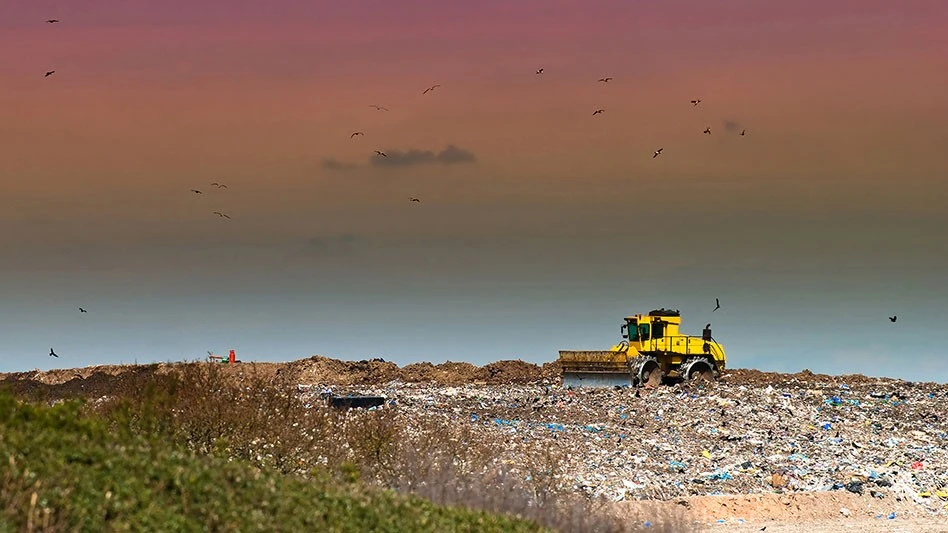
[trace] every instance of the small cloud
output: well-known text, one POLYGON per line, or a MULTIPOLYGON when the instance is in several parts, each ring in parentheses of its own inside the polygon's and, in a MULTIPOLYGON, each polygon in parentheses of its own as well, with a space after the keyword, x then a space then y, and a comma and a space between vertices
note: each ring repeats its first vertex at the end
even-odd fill
POLYGON ((339 161, 333 158, 325 158, 322 162, 321 166, 325 169, 337 171, 342 171, 351 170, 356 168, 359 166, 355 163, 339 161))
POLYGON ((395 150, 385 151, 386 157, 376 155, 370 157, 369 161, 372 166, 410 166, 436 163, 446 165, 473 162, 477 161, 475 156, 472 152, 449 144, 446 148, 436 153, 430 150, 411 149, 407 151, 399 151, 395 150))
POLYGON ((315 253, 330 255, 345 255, 351 253, 355 245, 363 240, 357 235, 349 233, 342 234, 315 236, 309 239, 308 244, 308 250, 315 253))
POLYGON ((723 122, 724 130, 730 133, 737 133, 742 129, 739 123, 733 120, 725 119, 723 122))
POLYGON ((438 161, 443 164, 451 164, 469 162, 475 162, 476 158, 472 152, 457 147, 453 145, 448 145, 445 149, 438 153, 436 157, 438 161))

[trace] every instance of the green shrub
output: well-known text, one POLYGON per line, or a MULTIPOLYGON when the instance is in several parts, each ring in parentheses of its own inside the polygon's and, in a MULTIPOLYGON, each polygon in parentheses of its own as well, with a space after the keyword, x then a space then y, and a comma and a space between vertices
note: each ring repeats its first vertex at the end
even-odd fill
POLYGON ((331 532, 398 531, 540 531, 539 525, 514 518, 460 508, 439 506, 423 499, 367 487, 356 482, 336 485, 323 478, 307 479, 253 466, 246 461, 229 459, 213 453, 200 454, 176 445, 159 433, 139 434, 139 429, 163 427, 161 416, 138 414, 115 407, 111 421, 88 411, 80 400, 69 400, 49 407, 19 402, 8 394, 0 393, 0 531, 327 531, 331 532), (120 419, 134 423, 119 431, 120 419))

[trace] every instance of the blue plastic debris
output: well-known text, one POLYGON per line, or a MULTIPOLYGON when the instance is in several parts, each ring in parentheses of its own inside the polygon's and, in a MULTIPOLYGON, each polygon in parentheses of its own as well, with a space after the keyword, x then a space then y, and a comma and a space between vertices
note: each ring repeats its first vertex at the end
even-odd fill
POLYGON ((887 518, 891 520, 892 520, 896 518, 896 514, 895 512, 891 512, 888 516, 887 518))
POLYGON ((723 471, 719 471, 705 477, 709 479, 716 480, 727 480, 732 479, 732 475, 727 472, 723 471))
POLYGON ((509 420, 497 418, 493 420, 496 425, 501 426, 513 426, 519 424, 519 420, 509 420))

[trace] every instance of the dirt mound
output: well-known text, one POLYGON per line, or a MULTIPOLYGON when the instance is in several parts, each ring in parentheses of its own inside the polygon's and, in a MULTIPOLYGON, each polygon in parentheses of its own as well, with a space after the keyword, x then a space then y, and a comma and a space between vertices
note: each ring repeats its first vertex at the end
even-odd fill
POLYGON ((483 381, 489 384, 526 384, 541 381, 543 377, 542 367, 520 360, 495 361, 477 370, 476 379, 479 381, 483 381))
POLYGON ((479 368, 475 365, 464 362, 454 362, 449 361, 436 365, 426 362, 409 364, 401 369, 402 380, 407 382, 418 383, 431 382, 446 385, 456 386, 474 382, 479 368))
POLYGON ((812 386, 820 383, 832 386, 838 386, 844 384, 852 386, 857 385, 869 385, 899 381, 888 378, 880 378, 867 376, 860 374, 831 375, 814 373, 807 369, 794 373, 788 373, 766 372, 754 369, 735 368, 725 370, 722 374, 722 379, 731 383, 740 383, 750 386, 785 385, 795 382, 812 386))
POLYGON ((561 377, 562 367, 558 361, 551 361, 543 364, 540 368, 540 373, 541 379, 548 380, 555 382, 561 377))
POLYGON ((546 376, 558 375, 558 369, 543 367, 519 360, 499 361, 480 367, 470 363, 449 361, 435 365, 428 362, 412 363, 400 369, 396 364, 380 360, 342 361, 314 355, 310 358, 288 363, 278 373, 283 376, 290 377, 301 384, 352 385, 375 385, 397 380, 412 383, 430 383, 451 386, 480 382, 488 384, 525 384, 541 381, 546 376))
POLYGON ((160 365, 154 364, 152 365, 101 365, 68 369, 54 369, 46 371, 37 370, 13 373, 3 375, 4 381, 30 381, 47 385, 58 385, 77 380, 84 380, 94 376, 117 376, 125 373, 132 369, 149 368, 152 372, 160 365))
POLYGON ((379 360, 343 361, 316 355, 309 358, 288 363, 276 372, 279 376, 289 378, 303 384, 362 385, 384 383, 394 380, 401 379, 401 371, 396 364, 379 360))
MULTIPOLYGON (((519 360, 506 360, 493 362, 481 367, 465 362, 446 362, 438 364, 423 362, 409 364, 404 367, 379 359, 356 361, 344 361, 316 355, 309 358, 283 363, 261 362, 246 362, 234 365, 224 364, 216 365, 225 377, 238 379, 250 372, 267 378, 278 377, 294 383, 346 386, 376 385, 396 381, 454 386, 479 383, 494 385, 528 384, 545 382, 554 384, 559 383, 562 370, 557 360, 538 365, 519 360)), ((5 383, 17 390, 46 389, 63 393, 101 391, 106 395, 110 387, 123 386, 127 380, 132 382, 146 374, 162 374, 191 365, 210 364, 201 362, 178 362, 140 365, 103 365, 71 369, 37 370, 0 375, 0 383, 5 383), (133 371, 128 380, 122 377, 133 371)), ((726 370, 720 379, 724 382, 752 387, 781 386, 795 388, 821 386, 837 387, 845 384, 851 387, 863 387, 892 386, 896 382, 908 387, 920 385, 887 378, 878 378, 855 374, 836 376, 813 373, 807 370, 791 374, 737 368, 726 370)))

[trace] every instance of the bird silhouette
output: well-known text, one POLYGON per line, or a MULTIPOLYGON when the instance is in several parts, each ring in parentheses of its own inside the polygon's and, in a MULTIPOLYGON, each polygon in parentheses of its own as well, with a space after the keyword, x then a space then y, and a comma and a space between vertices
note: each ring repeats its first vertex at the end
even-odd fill
POLYGON ((203 194, 202 191, 195 189, 191 189, 191 192, 197 194, 203 194))
POLYGON ((542 74, 544 72, 544 68, 539 68, 536 72, 537 75, 542 74))
POLYGON ((419 199, 415 197, 411 197, 409 198, 410 202, 420 202, 420 199, 419 199))
POLYGON ((721 308, 720 303, 718 298, 715 299, 716 303, 716 307, 715 307, 712 312, 716 311, 717 309, 721 308))
POLYGON ((224 213, 218 211, 214 211, 213 214, 215 214, 222 218, 226 218, 229 219, 232 218, 228 215, 224 213))
POLYGON ((50 356, 58 358, 59 356, 54 352, 53 348, 51 348, 49 353, 49 357, 50 356))
POLYGON ((86 311, 83 307, 79 307, 79 311, 82 313, 87 313, 87 309, 86 311))
POLYGON ((741 136, 745 136, 745 131, 747 130, 742 129, 742 130, 739 135, 741 136))
POLYGON ((384 152, 377 150, 376 149, 375 153, 380 156, 384 157, 388 157, 387 156, 384 152))
POLYGON ((654 152, 653 157, 653 158, 657 157, 662 153, 663 149, 664 148, 660 148, 654 152))
POLYGON ((693 106, 697 106, 701 101, 700 99, 694 99, 696 100, 692 100, 689 102, 693 104, 693 106))
POLYGON ((888 317, 890 321, 894 323, 895 322, 897 321, 897 316, 890 316, 892 317, 888 317))
POLYGON ((612 77, 607 77, 603 78, 601 78, 597 81, 606 83, 613 79, 612 77))
POLYGON ((597 114, 600 114, 604 112, 604 109, 598 109, 592 113, 593 116, 597 114))
POLYGON ((359 135, 363 135, 364 137, 364 133, 360 131, 356 131, 358 132, 355 132, 350 135, 350 139, 354 137, 359 135))
POLYGON ((428 88, 423 91, 423 94, 425 94, 430 91, 435 91, 433 90, 441 86, 440 84, 436 84, 428 88))
POLYGON ((52 71, 47 71, 44 76, 45 77, 43 78, 48 77, 55 73, 55 70, 50 70, 52 71))
POLYGON ((369 107, 372 107, 380 111, 389 111, 389 109, 381 106, 376 105, 372 104, 374 105, 369 105, 369 107))
POLYGON ((227 189, 227 185, 216 182, 212 183, 209 185, 219 188, 227 189))
POLYGON ((53 23, 57 23, 60 21, 57 19, 48 19, 50 20, 46 20, 46 22, 51 24, 53 23))
POLYGON ((703 132, 703 133, 711 135, 711 131, 710 127, 707 127, 703 132))

